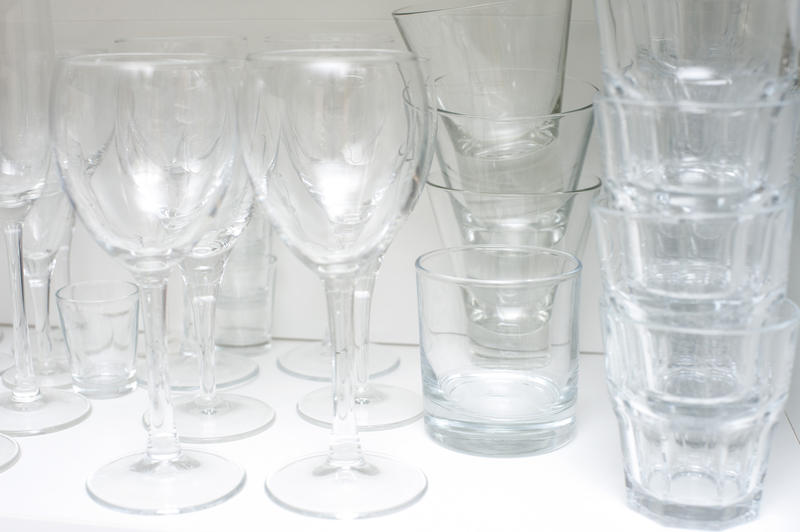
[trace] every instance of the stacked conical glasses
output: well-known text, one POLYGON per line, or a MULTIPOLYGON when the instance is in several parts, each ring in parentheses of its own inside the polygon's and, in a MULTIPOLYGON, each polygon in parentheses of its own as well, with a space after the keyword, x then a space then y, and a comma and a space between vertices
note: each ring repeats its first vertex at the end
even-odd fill
POLYGON ((594 104, 605 151, 605 192, 593 203, 592 214, 597 233, 604 289, 602 308, 608 386, 619 425, 629 506, 666 525, 721 528, 754 518, 758 513, 772 430, 787 398, 800 316, 797 306, 786 298, 792 221, 797 186, 794 169, 800 105, 796 91, 800 4, 797 0, 659 0, 596 0, 604 75, 603 91, 594 104))
POLYGON ((582 252, 588 228, 588 206, 601 185, 597 178, 582 179, 581 172, 593 122, 592 103, 596 87, 564 76, 571 5, 570 0, 509 0, 485 3, 474 0, 446 0, 397 10, 392 14, 408 47, 425 59, 436 103, 438 171, 432 171, 425 190, 432 204, 443 247, 417 259, 421 357, 426 432, 436 441, 449 448, 483 456, 505 456, 551 452, 569 442, 574 435, 578 368, 577 314, 582 252))

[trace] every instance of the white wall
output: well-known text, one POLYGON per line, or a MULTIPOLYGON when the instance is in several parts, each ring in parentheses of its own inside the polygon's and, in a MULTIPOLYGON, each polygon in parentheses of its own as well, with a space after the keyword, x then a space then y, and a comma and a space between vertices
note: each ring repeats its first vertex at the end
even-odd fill
MULTIPOLYGON (((244 0, 137 0, 52 0, 57 46, 61 48, 109 47, 114 39, 133 36, 226 34, 247 36, 251 44, 261 42, 266 34, 294 30, 336 31, 355 30, 397 34, 390 12, 409 3, 402 0, 294 0, 290 2, 271 0, 256 2, 244 0)), ((377 283, 373 308, 372 340, 406 343, 417 343, 416 293, 413 262, 421 253, 439 246, 428 198, 424 196, 388 252, 377 283)), ((278 246, 279 266, 274 334, 279 337, 314 338, 322 334, 325 313, 321 287, 317 279, 282 246, 278 246)), ((592 0, 573 0, 573 19, 568 60, 568 75, 599 83, 599 57, 592 0)), ((588 351, 601 351, 597 312, 599 281, 592 234, 589 239, 584 271, 581 316, 581 347, 588 351)), ((73 249, 72 262, 73 280, 130 276, 100 250, 83 229, 79 227, 73 249)), ((596 138, 584 172, 598 173, 596 138)), ((0 322, 10 323, 10 305, 0 305, 0 322)), ((0 300, 8 302, 8 283, 0 281, 0 300)), ((7 279, 6 260, 0 262, 0 278, 7 279)), ((178 290, 173 290, 170 299, 174 306, 179 306, 178 290)), ((175 276, 171 285, 180 285, 175 276)))

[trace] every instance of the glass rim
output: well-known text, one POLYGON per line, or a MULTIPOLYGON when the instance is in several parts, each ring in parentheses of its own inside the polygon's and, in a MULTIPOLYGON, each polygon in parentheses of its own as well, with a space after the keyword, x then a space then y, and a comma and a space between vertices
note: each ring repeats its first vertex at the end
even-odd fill
MULTIPOLYGON (((564 84, 568 83, 588 89, 591 94, 588 100, 588 103, 562 111, 555 113, 533 114, 523 114, 510 116, 496 117, 480 114, 451 111, 440 108, 437 100, 436 107, 436 113, 439 115, 456 118, 479 119, 499 123, 533 120, 549 120, 562 119, 574 115, 583 113, 587 111, 592 112, 596 95, 601 92, 597 86, 590 82, 582 79, 564 76, 564 84)), ((437 77, 433 82, 434 94, 438 100, 436 92, 440 80, 447 75, 437 77)), ((530 70, 535 71, 542 69, 524 68, 509 68, 497 70, 530 70)), ((491 69, 480 69, 483 70, 493 70, 491 69)), ((562 97, 563 95, 563 85, 562 87, 562 97)))
POLYGON ((410 51, 390 48, 331 48, 321 47, 319 48, 303 48, 259 51, 248 54, 246 58, 247 65, 270 64, 309 64, 326 62, 334 58, 346 59, 354 59, 359 61, 379 64, 386 63, 409 62, 419 62, 419 57, 410 51))
POLYGON ((268 43, 281 42, 287 42, 291 43, 300 42, 328 42, 335 43, 340 41, 363 42, 380 42, 388 44, 394 44, 398 41, 394 34, 386 32, 377 32, 349 31, 345 30, 339 31, 300 32, 288 30, 284 32, 272 32, 267 34, 262 38, 262 42, 268 43))
MULTIPOLYGON (((391 12, 392 17, 400 17, 441 12, 459 12, 480 9, 492 6, 510 3, 508 0, 486 0, 482 2, 474 3, 465 1, 461 4, 454 0, 440 0, 433 2, 407 5, 396 9, 391 12)), ((497 15, 504 15, 499 13, 497 15)))
POLYGON ((594 105, 601 108, 610 107, 622 107, 638 109, 663 109, 681 113, 732 112, 740 113, 751 110, 774 109, 800 105, 800 92, 789 93, 779 100, 723 101, 712 101, 681 99, 675 100, 661 100, 649 98, 642 99, 606 93, 605 91, 598 91, 594 98, 594 105))
POLYGON ((221 56, 205 53, 161 52, 105 52, 107 53, 84 54, 60 59, 62 65, 84 68, 107 68, 112 67, 119 70, 156 69, 168 70, 178 68, 194 68, 198 67, 211 68, 215 67, 228 68, 231 63, 229 59, 221 56))
POLYGON ((436 249, 425 253, 419 256, 414 263, 417 274, 423 274, 428 278, 458 284, 467 284, 475 286, 494 287, 506 287, 526 285, 535 285, 559 283, 576 278, 582 270, 582 263, 578 257, 568 252, 551 248, 534 246, 480 245, 466 245, 436 249), (476 279, 432 270, 424 264, 434 258, 445 255, 451 255, 467 251, 494 252, 527 252, 531 255, 548 255, 560 257, 570 262, 572 267, 565 267, 561 273, 553 275, 512 279, 476 279))
MULTIPOLYGON (((669 223, 678 223, 685 221, 719 220, 733 218, 739 219, 743 216, 756 216, 780 211, 794 206, 796 193, 800 188, 800 184, 789 184, 773 190, 778 196, 778 201, 765 205, 748 205, 740 209, 710 212, 706 211, 678 212, 674 210, 666 211, 655 210, 647 211, 633 211, 623 210, 610 205, 610 199, 608 195, 602 195, 594 199, 590 208, 593 211, 601 213, 604 217, 617 219, 621 218, 639 220, 654 220, 659 219, 669 223)), ((658 193, 654 189, 653 193, 658 193)))
MULTIPOLYGON (((511 198, 515 197, 536 198, 544 198, 566 196, 574 196, 589 192, 598 191, 602 188, 603 182, 601 178, 597 176, 589 177, 590 183, 575 189, 549 192, 509 192, 475 191, 467 189, 453 188, 446 185, 431 182, 430 173, 425 185, 436 189, 448 192, 467 194, 472 194, 493 197, 506 197, 511 198)), ((435 172, 434 175, 441 176, 443 172, 435 172)))
POLYGON ((705 336, 729 336, 740 337, 752 335, 757 332, 761 333, 781 330, 800 326, 800 307, 786 296, 774 302, 774 309, 780 304, 781 309, 788 315, 784 316, 771 312, 765 315, 766 319, 761 325, 744 327, 738 326, 733 326, 729 328, 713 327, 689 326, 665 323, 659 321, 638 319, 630 316, 618 308, 605 297, 601 299, 599 312, 607 314, 616 321, 621 321, 644 327, 649 331, 670 331, 678 333, 705 336))
POLYGON ((138 297, 139 289, 135 283, 129 281, 108 279, 110 280, 93 280, 81 281, 68 284, 58 289, 55 293, 56 300, 70 303, 85 304, 92 304, 114 302, 125 300, 134 297, 138 297), (85 297, 67 296, 67 291, 77 289, 88 287, 102 288, 103 286, 117 288, 123 287, 128 289, 121 294, 113 297, 93 297, 89 298, 85 297))
POLYGON ((243 35, 202 34, 198 35, 165 35, 143 36, 127 36, 114 39, 113 44, 146 41, 197 41, 206 40, 223 41, 248 42, 247 36, 243 35))

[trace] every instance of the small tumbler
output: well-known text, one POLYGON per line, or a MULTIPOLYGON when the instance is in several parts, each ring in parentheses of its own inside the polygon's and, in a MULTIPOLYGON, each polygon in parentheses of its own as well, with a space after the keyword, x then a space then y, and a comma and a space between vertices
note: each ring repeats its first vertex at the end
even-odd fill
POLYGON ((422 256, 416 262, 419 310, 422 373, 426 430, 436 442, 459 451, 486 456, 508 456, 549 452, 567 443, 574 433, 578 367, 577 314, 581 265, 578 259, 565 252, 533 247, 468 246, 433 251, 422 256))
POLYGON ((90 398, 101 399, 121 396, 136 388, 135 365, 138 329, 139 299, 137 285, 122 281, 88 281, 68 285, 58 290, 56 296, 61 325, 69 355, 74 389, 90 398))
POLYGON ((217 302, 215 340, 216 346, 236 348, 238 352, 253 350, 254 354, 261 353, 270 347, 272 336, 273 304, 276 269, 276 258, 271 253, 271 227, 264 213, 257 212, 237 242, 226 265, 217 302))

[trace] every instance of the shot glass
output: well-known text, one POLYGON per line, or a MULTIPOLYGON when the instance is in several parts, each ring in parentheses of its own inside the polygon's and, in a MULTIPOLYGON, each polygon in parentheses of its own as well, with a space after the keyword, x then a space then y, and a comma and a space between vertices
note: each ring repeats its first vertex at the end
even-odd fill
POLYGON ((796 186, 765 195, 742 206, 738 211, 700 213, 627 212, 612 208, 607 196, 598 197, 591 208, 597 239, 601 270, 607 296, 638 320, 650 321, 666 314, 679 317, 696 326, 743 326, 786 293, 790 261, 790 246, 796 186))
POLYGON ((772 429, 781 413, 788 395, 800 319, 800 309, 788 299, 781 299, 746 327, 720 328, 671 325, 681 320, 642 321, 632 318, 609 303, 603 308, 607 382, 619 426, 628 503, 631 507, 665 525, 695 528, 725 528, 753 518, 758 514, 770 447, 772 429))
POLYGON ((478 192, 447 186, 441 174, 431 172, 426 185, 426 193, 430 201, 441 239, 445 247, 477 245, 536 246, 562 250, 580 257, 584 249, 589 229, 590 207, 592 200, 600 190, 602 184, 598 178, 586 178, 575 189, 549 193, 523 192, 478 192))
POLYGON ((742 205, 763 194, 763 189, 778 189, 792 183, 796 174, 796 148, 800 135, 800 97, 796 95, 778 101, 734 102, 692 102, 640 101, 609 96, 597 96, 594 105, 598 129, 603 139, 604 149, 605 181, 617 207, 629 211, 713 212, 739 210, 742 205))
POLYGON ((271 226, 264 215, 259 212, 254 217, 237 242, 226 265, 217 302, 215 334, 215 342, 217 346, 227 348, 236 348, 237 352, 258 354, 269 349, 272 338, 273 307, 276 272, 276 257, 271 254, 272 236, 271 226))
POLYGON ((122 281, 86 281, 67 285, 56 292, 56 299, 62 330, 69 355, 74 390, 90 398, 101 399, 117 397, 128 393, 136 388, 135 366, 138 329, 139 300, 137 285, 122 281))
POLYGON ((780 99, 792 90, 797 79, 800 36, 800 1, 789 0, 595 0, 604 82, 607 93, 638 99, 669 101, 687 100, 713 102, 748 102, 780 99))
POLYGON ((574 256, 564 252, 533 247, 466 246, 433 251, 421 256, 416 262, 425 425, 428 434, 442 445, 463 452, 487 456, 509 456, 549 452, 567 443, 574 434, 578 368, 578 328, 577 317, 581 264, 574 256))

